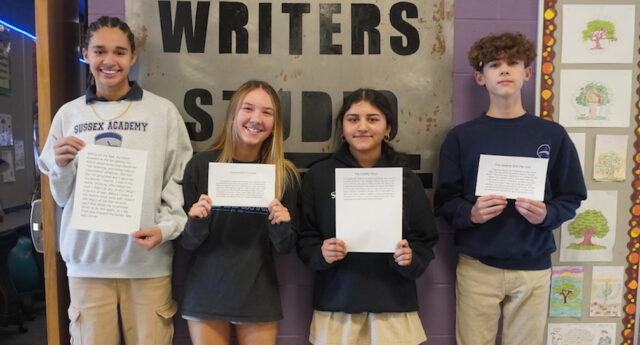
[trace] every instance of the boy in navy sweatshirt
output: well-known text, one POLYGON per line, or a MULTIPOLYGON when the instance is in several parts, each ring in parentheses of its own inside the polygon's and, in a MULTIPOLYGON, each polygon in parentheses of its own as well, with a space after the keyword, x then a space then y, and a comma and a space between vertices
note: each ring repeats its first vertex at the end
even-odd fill
POLYGON ((487 89, 490 100, 489 109, 478 118, 451 129, 442 145, 440 155, 439 179, 435 195, 436 215, 443 216, 455 229, 455 241, 459 256, 456 287, 456 336, 458 345, 494 345, 501 311, 503 315, 502 344, 542 344, 550 287, 551 254, 556 248, 552 231, 575 216, 575 211, 586 197, 586 189, 576 149, 562 126, 530 114, 522 107, 521 90, 523 83, 532 77, 531 63, 535 56, 535 45, 518 32, 486 36, 475 42, 468 54, 469 62, 475 70, 474 76, 477 83, 487 89), (549 160, 543 202, 524 198, 510 199, 500 195, 475 196, 479 159, 481 154, 541 158, 549 160))

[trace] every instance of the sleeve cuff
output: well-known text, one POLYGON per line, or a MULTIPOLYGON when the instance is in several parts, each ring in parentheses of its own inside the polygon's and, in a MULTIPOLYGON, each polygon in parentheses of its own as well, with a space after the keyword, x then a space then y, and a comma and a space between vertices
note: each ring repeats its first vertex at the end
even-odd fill
POLYGON ((545 219, 540 225, 541 227, 546 228, 551 228, 551 231, 552 230, 561 225, 556 225, 554 219, 556 218, 556 214, 555 209, 548 204, 547 205, 547 213, 545 219))
POLYGON ((56 177, 60 177, 64 176, 75 175, 77 167, 77 159, 72 160, 70 163, 63 167, 60 166, 54 161, 52 165, 52 172, 55 178, 56 177))
POLYGON ((473 227, 474 225, 471 220, 471 209, 473 205, 466 203, 462 204, 459 210, 458 215, 454 220, 455 227, 459 229, 468 228, 473 227))
POLYGON ((207 228, 210 217, 199 219, 201 218, 194 218, 188 217, 187 222, 183 227, 176 229, 175 223, 171 222, 163 222, 156 225, 161 231, 162 235, 162 242, 173 240, 179 236, 187 226, 192 227, 199 229, 202 227, 207 228))
POLYGON ((158 224, 156 225, 160 230, 162 234, 162 243, 166 242, 167 241, 172 240, 176 237, 175 234, 177 232, 173 231, 172 232, 172 228, 170 224, 166 223, 161 223, 163 224, 158 224))

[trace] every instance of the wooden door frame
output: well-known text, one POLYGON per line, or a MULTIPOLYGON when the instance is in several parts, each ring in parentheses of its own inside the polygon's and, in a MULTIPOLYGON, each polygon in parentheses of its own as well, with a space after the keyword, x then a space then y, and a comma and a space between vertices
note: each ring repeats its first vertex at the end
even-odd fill
MULTIPOLYGON (((58 108, 66 102, 78 96, 77 92, 78 74, 76 51, 78 37, 77 32, 77 0, 35 0, 36 42, 36 53, 38 97, 38 117, 40 152, 45 144, 53 117, 58 108)), ((68 282, 66 276, 66 268, 56 248, 56 234, 55 207, 46 175, 41 174, 44 240, 44 261, 47 328, 48 345, 58 345, 69 344, 67 307, 69 302, 68 293, 68 282)))

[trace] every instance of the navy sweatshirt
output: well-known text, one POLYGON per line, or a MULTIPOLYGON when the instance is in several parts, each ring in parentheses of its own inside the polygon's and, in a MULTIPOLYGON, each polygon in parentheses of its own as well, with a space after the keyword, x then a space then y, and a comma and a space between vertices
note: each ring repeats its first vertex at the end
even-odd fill
MULTIPOLYGON (((273 252, 286 253, 293 249, 295 242, 295 227, 297 216, 297 198, 298 190, 292 188, 285 191, 281 201, 284 206, 288 208, 292 222, 272 225, 268 218, 267 208, 243 207, 214 207, 209 217, 201 219, 189 217, 180 242, 185 249, 192 251, 185 286, 185 291, 182 306, 184 316, 207 320, 217 320, 243 322, 270 322, 282 319, 281 304, 273 252)), ((209 151, 196 154, 187 165, 183 177, 184 208, 187 213, 193 204, 198 200, 200 195, 208 193, 208 163, 217 161, 219 151, 209 151)))
POLYGON ((458 251, 473 257, 490 266, 506 269, 537 270, 551 267, 550 255, 556 248, 552 230, 575 216, 575 211, 586 197, 586 189, 580 164, 575 147, 563 127, 555 123, 527 113, 514 119, 501 119, 485 115, 451 129, 441 146, 439 174, 434 203, 437 216, 443 216, 455 229, 455 241, 458 251), (546 219, 540 225, 531 225, 515 208, 515 200, 510 200, 501 214, 483 224, 473 224, 470 219, 471 209, 476 201, 475 191, 479 158, 481 154, 545 158, 549 159, 545 188, 544 200, 547 210, 546 219))
MULTIPOLYGON (((352 313, 369 312, 379 313, 386 312, 409 312, 418 310, 418 305, 415 279, 421 275, 434 256, 432 249, 438 238, 431 207, 423 189, 421 182, 416 175, 405 169, 403 180, 403 206, 402 235, 408 242, 413 251, 412 263, 407 266, 400 266, 394 262, 393 253, 347 253, 345 259, 329 264, 325 261, 320 248, 324 240, 335 236, 335 200, 331 197, 335 189, 335 168, 361 168, 345 145, 329 159, 318 163, 309 170, 303 181, 301 231, 298 238, 297 247, 299 256, 306 265, 315 271, 313 306, 315 310, 352 313)), ((391 167, 388 157, 383 155, 374 167, 391 167)))

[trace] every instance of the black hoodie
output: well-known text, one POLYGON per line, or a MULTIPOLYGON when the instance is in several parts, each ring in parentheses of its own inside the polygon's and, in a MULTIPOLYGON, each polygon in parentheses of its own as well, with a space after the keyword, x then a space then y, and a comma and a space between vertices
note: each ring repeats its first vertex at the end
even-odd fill
MULTIPOLYGON (((299 256, 306 265, 316 272, 315 276, 313 306, 315 310, 352 313, 369 312, 377 313, 392 312, 409 312, 418 310, 417 294, 415 281, 425 270, 428 264, 434 257, 432 248, 437 241, 438 236, 430 204, 418 177, 404 168, 403 181, 403 203, 402 236, 407 239, 413 252, 412 263, 407 266, 400 266, 394 262, 393 253, 348 253, 343 260, 328 264, 322 256, 321 247, 324 240, 335 236, 335 201, 333 197, 335 189, 335 168, 361 168, 345 145, 329 159, 318 163, 310 169, 303 180, 302 193, 302 209, 301 230, 298 237, 297 246, 299 256)), ((373 167, 391 167, 391 158, 383 155, 373 167)))
MULTIPOLYGON (((282 319, 282 313, 273 250, 279 253, 287 253, 294 247, 296 227, 298 185, 286 189, 281 201, 284 206, 288 208, 292 221, 273 225, 268 219, 268 209, 251 207, 213 207, 211 214, 203 219, 189 217, 180 241, 183 248, 192 251, 186 278, 184 298, 182 302, 183 316, 207 320, 220 320, 252 323, 257 322, 270 322, 282 319)), ((196 154, 186 166, 183 181, 184 207, 186 213, 198 199, 200 195, 208 193, 208 174, 209 162, 216 162, 220 151, 207 151, 196 154)))

